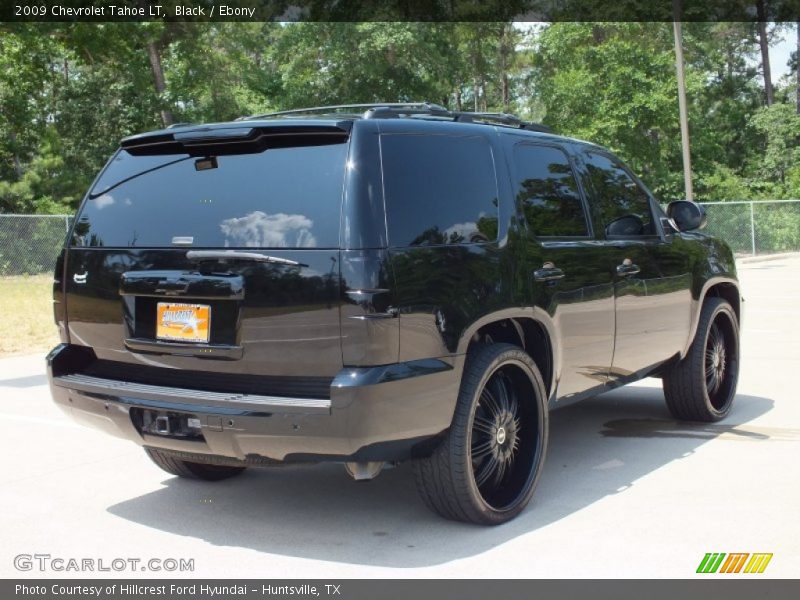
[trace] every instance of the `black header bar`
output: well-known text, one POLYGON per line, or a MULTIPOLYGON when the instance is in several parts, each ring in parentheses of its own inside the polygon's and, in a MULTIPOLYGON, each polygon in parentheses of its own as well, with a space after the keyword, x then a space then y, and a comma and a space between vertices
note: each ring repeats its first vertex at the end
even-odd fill
MULTIPOLYGON (((372 21, 472 22, 513 21, 566 21, 601 22, 638 21, 667 22, 675 20, 677 14, 680 21, 758 21, 755 0, 445 0, 116 0, 0 0, 0 22, 49 22, 185 21, 208 22, 229 21, 252 22, 279 21, 355 22, 372 21)), ((800 21, 800 0, 764 0, 766 21, 800 21)))

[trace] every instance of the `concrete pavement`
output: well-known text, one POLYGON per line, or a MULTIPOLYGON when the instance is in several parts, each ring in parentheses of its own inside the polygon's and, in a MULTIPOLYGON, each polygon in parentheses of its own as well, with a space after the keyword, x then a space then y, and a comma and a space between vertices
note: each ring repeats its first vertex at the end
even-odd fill
MULTIPOLYGON (((800 408, 795 391, 800 362, 800 258, 788 257, 773 261, 741 264, 740 273, 746 302, 742 339, 742 370, 737 401, 729 418, 714 425, 684 425, 670 420, 658 380, 649 380, 554 412, 547 464, 532 504, 516 521, 491 529, 446 522, 427 511, 418 498, 408 465, 385 471, 374 482, 354 483, 337 464, 250 471, 235 480, 213 484, 173 479, 151 464, 138 447, 71 423, 49 400, 41 355, 0 360, 0 446, 3 458, 0 473, 0 576, 85 576, 93 573, 17 571, 13 559, 18 554, 48 553, 53 557, 103 560, 107 566, 114 558, 194 559, 194 572, 173 572, 170 577, 692 577, 705 552, 772 552, 774 557, 762 577, 800 577, 800 454, 800 408)), ((95 573, 101 576, 159 576, 163 573, 137 570, 95 573)))

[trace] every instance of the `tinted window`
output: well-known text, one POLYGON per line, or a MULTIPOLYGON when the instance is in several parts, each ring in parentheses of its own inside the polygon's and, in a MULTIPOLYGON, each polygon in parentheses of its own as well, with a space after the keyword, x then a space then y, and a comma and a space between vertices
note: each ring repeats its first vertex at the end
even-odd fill
POLYGON ((550 147, 521 144, 515 147, 514 154, 516 173, 518 180, 517 201, 524 214, 528 225, 537 236, 587 236, 588 232, 583 206, 577 184, 567 157, 563 151, 550 147))
POLYGON ((621 236, 628 237, 646 235, 651 235, 655 233, 648 195, 631 177, 619 161, 602 154, 587 152, 585 157, 592 197, 599 210, 606 234, 611 237, 621 236))
POLYGON ((270 149, 254 154, 235 154, 216 157, 216 167, 201 169, 203 160, 185 155, 171 155, 154 157, 134 156, 123 150, 118 153, 92 191, 78 218, 73 239, 73 245, 125 247, 170 247, 174 237, 193 237, 193 247, 249 247, 272 248, 295 247, 338 247, 339 220, 347 149, 347 143, 329 145, 270 149))
POLYGON ((498 194, 492 153, 488 141, 482 137, 438 135, 383 135, 381 143, 389 243, 394 246, 452 244, 492 241, 497 238, 498 194))

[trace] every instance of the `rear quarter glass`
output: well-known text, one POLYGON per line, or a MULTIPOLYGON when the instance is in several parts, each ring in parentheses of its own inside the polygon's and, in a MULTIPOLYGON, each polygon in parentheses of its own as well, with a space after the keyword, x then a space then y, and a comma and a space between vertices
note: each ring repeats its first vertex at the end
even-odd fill
POLYGON ((387 220, 390 245, 396 247, 478 243, 496 241, 498 228, 498 189, 492 151, 488 140, 481 136, 398 134, 383 134, 381 138, 381 147, 387 220))
POLYGON ((113 159, 88 196, 77 219, 72 240, 74 246, 107 247, 172 247, 174 238, 191 238, 194 247, 335 248, 339 246, 339 221, 348 144, 336 144, 268 149, 259 153, 218 155, 216 168, 197 170, 195 162, 203 159, 182 154, 151 156, 134 156, 122 149, 113 159))

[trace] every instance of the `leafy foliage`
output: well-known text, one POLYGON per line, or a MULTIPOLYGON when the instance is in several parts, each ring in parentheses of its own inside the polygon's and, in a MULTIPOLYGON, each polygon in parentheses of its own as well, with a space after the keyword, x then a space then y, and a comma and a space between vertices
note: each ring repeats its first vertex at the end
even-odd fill
MULTIPOLYGON (((512 112, 551 124, 557 131, 612 147, 664 199, 683 196, 672 24, 666 23, 556 23, 544 26, 516 26, 506 22, 459 22, 154 23, 58 23, 0 24, 0 212, 72 212, 88 186, 122 137, 173 122, 210 122, 293 107, 362 102, 427 100, 463 110, 512 112)), ((777 86, 774 105, 765 107, 757 32, 751 23, 684 23, 684 38, 695 188, 699 200, 800 197, 800 121, 793 108, 796 82, 785 80, 777 86)), ((773 25, 770 36, 782 31, 773 25)))

